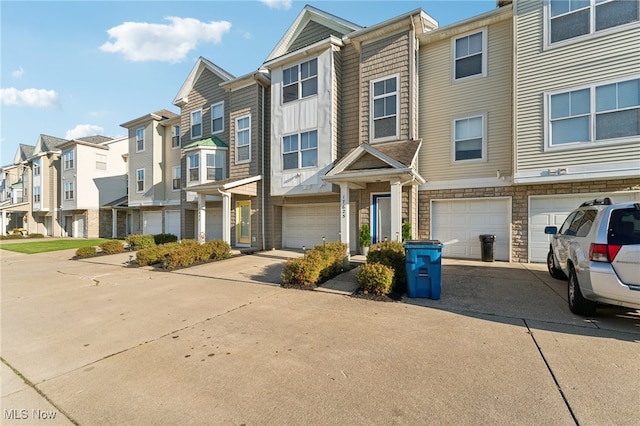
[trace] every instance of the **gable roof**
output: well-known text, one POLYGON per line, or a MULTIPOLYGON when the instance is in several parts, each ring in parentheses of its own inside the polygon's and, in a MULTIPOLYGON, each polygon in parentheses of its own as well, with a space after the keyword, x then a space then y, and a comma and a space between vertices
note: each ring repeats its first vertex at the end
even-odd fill
POLYGON ((44 154, 49 152, 60 151, 59 146, 68 142, 68 140, 47 135, 41 134, 39 137, 32 155, 44 154))
POLYGON ((99 135, 95 135, 93 136, 78 138, 75 140, 85 142, 92 144, 99 144, 113 140, 113 138, 105 136, 99 135))
POLYGON ((268 62, 272 60, 288 53, 290 47, 296 40, 302 30, 312 21, 317 23, 334 31, 336 36, 342 37, 344 35, 362 29, 363 27, 313 7, 309 5, 305 5, 299 15, 267 57, 264 62, 268 62))
POLYGON ((19 144, 19 146, 14 157, 14 164, 18 164, 24 161, 25 161, 32 156, 35 150, 35 146, 23 144, 19 144))
POLYGON ((200 55, 189 75, 174 99, 173 104, 177 106, 182 106, 188 102, 188 95, 204 70, 207 69, 218 76, 224 81, 228 81, 235 78, 233 75, 200 55))
POLYGON ((136 125, 147 122, 151 120, 161 121, 170 120, 179 116, 180 115, 166 109, 161 109, 161 110, 138 117, 121 124, 119 125, 124 128, 130 128, 136 125))

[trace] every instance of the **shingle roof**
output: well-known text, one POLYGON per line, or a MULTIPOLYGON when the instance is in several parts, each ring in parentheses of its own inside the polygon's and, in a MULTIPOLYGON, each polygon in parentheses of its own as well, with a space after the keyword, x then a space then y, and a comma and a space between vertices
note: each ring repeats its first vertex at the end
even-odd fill
POLYGON ((19 145, 20 158, 21 160, 25 160, 33 155, 35 148, 35 146, 23 144, 19 145))
POLYGON ((69 141, 68 140, 55 137, 47 135, 41 134, 40 136, 41 148, 41 152, 47 152, 52 151, 59 146, 69 141))
POLYGON ((163 109, 152 113, 159 116, 163 118, 163 119, 167 119, 172 118, 177 116, 179 115, 175 113, 166 109, 163 109))
POLYGON ((86 137, 78 138, 76 140, 95 144, 99 144, 105 142, 113 140, 113 138, 105 136, 100 135, 96 135, 94 136, 90 136, 86 137))
POLYGON ((411 140, 409 141, 404 141, 376 144, 372 146, 380 152, 392 158, 408 167, 412 165, 420 145, 420 141, 416 140, 411 140))

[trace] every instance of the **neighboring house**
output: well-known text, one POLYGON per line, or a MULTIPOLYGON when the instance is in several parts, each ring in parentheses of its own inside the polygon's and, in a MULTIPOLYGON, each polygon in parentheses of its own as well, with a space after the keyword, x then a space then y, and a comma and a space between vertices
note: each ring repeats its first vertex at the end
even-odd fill
POLYGON ((128 136, 115 139, 102 136, 94 136, 72 140, 57 146, 62 152, 61 179, 60 183, 61 197, 60 221, 63 229, 62 235, 78 238, 117 237, 124 237, 124 232, 118 233, 118 224, 122 230, 125 220, 123 215, 114 223, 112 203, 116 200, 126 197, 127 173, 124 156, 128 151, 128 136))
POLYGON ((425 182, 418 173, 416 160, 420 145, 417 133, 417 111, 418 77, 415 59, 418 47, 417 36, 436 27, 437 23, 419 9, 367 29, 306 5, 262 66, 271 72, 271 192, 273 207, 274 239, 276 246, 291 248, 311 247, 326 241, 343 241, 353 252, 357 246, 357 232, 361 223, 370 223, 374 241, 400 240, 402 222, 417 222, 417 184, 425 182))
POLYGON ((495 234, 495 259, 509 261, 512 257, 512 236, 520 237, 512 228, 512 213, 523 200, 514 197, 512 163, 513 135, 512 127, 513 25, 511 4, 490 12, 420 35, 419 69, 420 79, 419 130, 422 146, 419 157, 420 173, 427 181, 419 187, 419 236, 447 242, 443 249, 443 256, 476 259, 481 259, 480 234, 495 234))
POLYGON ((546 225, 560 225, 569 213, 584 200, 609 196, 616 202, 640 200, 640 0, 612 1, 589 0, 577 2, 551 0, 543 2, 519 1, 514 2, 514 105, 514 163, 513 167, 514 201, 513 222, 514 238, 513 259, 517 261, 544 262, 549 248, 547 237, 543 232, 546 225))
POLYGON ((161 110, 121 124, 128 132, 128 151, 125 155, 127 162, 128 180, 127 199, 111 204, 116 216, 125 214, 125 235, 134 234, 152 234, 171 233, 181 237, 180 228, 180 187, 176 180, 181 177, 180 160, 181 143, 180 132, 180 116, 168 110, 161 110))
POLYGON ((174 105, 181 108, 181 122, 183 146, 182 177, 184 189, 182 201, 182 229, 184 238, 193 238, 202 241, 221 239, 236 247, 249 247, 262 250, 273 247, 268 227, 268 184, 269 132, 269 78, 264 72, 256 72, 237 78, 201 56, 197 61, 174 100, 174 105))
POLYGON ((62 236, 62 230, 59 218, 59 212, 61 197, 60 177, 61 167, 61 145, 68 142, 67 140, 46 135, 40 135, 34 149, 32 156, 27 160, 31 170, 31 181, 29 186, 31 190, 31 214, 29 218, 27 227, 29 233, 38 233, 48 236, 62 236))
POLYGON ((28 228, 28 217, 31 211, 30 192, 30 182, 31 170, 28 165, 28 160, 33 154, 35 146, 20 144, 16 152, 13 164, 8 165, 0 168, 0 231, 3 235, 14 228, 28 228))

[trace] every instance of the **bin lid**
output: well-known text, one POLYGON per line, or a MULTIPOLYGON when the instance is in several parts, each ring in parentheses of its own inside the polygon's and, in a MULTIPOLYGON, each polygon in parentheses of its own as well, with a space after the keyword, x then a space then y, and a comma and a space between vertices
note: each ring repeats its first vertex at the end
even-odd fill
POLYGON ((406 247, 409 246, 421 246, 430 245, 428 246, 442 245, 442 243, 438 240, 407 240, 409 241, 404 241, 403 245, 406 247))

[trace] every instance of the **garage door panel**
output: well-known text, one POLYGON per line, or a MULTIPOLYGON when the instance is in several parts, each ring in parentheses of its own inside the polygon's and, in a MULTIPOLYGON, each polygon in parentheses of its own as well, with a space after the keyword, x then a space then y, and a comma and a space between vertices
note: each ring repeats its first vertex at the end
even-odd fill
POLYGON ((143 234, 157 235, 162 233, 162 212, 158 211, 154 211, 152 212, 143 212, 143 234))
POLYGON ((510 236, 509 199, 490 199, 488 200, 462 200, 434 201, 432 205, 432 238, 445 242, 458 239, 457 243, 447 244, 443 250, 443 256, 460 258, 481 259, 481 243, 478 235, 487 234, 497 235, 494 250, 494 256, 496 260, 509 260, 510 236))
MULTIPOLYGON (((287 206, 283 208, 283 247, 288 248, 309 248, 322 243, 322 237, 325 237, 327 242, 340 240, 340 208, 338 204, 332 205, 311 205, 287 206)), ((350 250, 357 250, 357 235, 355 227, 357 212, 353 203, 350 206, 350 250)))
POLYGON ((206 241, 216 240, 220 240, 223 238, 222 225, 222 208, 207 208, 205 212, 206 217, 205 220, 205 229, 206 241))
POLYGON ((610 197, 615 203, 635 201, 640 200, 640 194, 636 193, 620 194, 593 193, 589 194, 566 194, 558 196, 539 196, 531 197, 529 208, 529 262, 546 262, 546 257, 549 250, 549 236, 543 233, 546 226, 555 226, 560 227, 568 215, 583 202, 599 198, 610 197))
POLYGON ((165 232, 171 234, 176 235, 178 239, 181 239, 180 226, 180 211, 165 211, 165 232))

